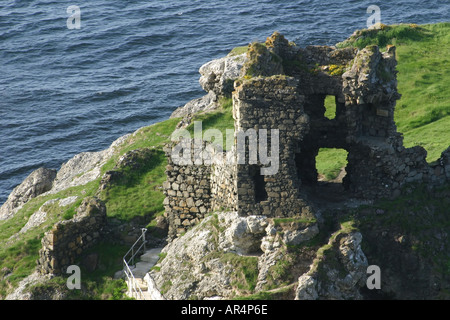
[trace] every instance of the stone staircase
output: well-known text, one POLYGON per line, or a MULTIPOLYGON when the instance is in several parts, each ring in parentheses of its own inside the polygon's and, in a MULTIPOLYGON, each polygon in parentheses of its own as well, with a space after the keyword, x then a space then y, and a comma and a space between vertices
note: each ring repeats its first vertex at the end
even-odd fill
POLYGON ((127 283, 129 289, 127 293, 128 296, 136 299, 137 300, 158 300, 163 298, 159 293, 154 286, 153 280, 148 273, 150 270, 156 263, 159 259, 159 254, 163 248, 153 248, 148 250, 140 256, 139 261, 133 266, 129 266, 132 272, 136 282, 136 284, 141 290, 143 294, 143 298, 138 294, 132 290, 132 283, 127 283))

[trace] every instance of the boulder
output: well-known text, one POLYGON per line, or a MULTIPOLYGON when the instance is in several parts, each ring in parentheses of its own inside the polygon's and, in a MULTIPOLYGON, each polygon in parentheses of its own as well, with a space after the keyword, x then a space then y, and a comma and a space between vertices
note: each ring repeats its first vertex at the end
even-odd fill
POLYGON ((0 220, 5 220, 10 218, 27 202, 31 199, 48 191, 52 188, 52 184, 56 176, 56 170, 43 168, 39 168, 31 173, 23 182, 12 191, 7 200, 0 208, 0 220))
POLYGON ((234 81, 239 78, 242 67, 247 60, 246 54, 236 55, 229 54, 225 57, 213 60, 201 66, 199 70, 200 76, 199 82, 201 86, 207 93, 205 96, 192 100, 185 105, 176 109, 171 115, 170 118, 174 118, 181 117, 185 118, 202 111, 210 111, 214 110, 219 106, 218 101, 219 98, 225 96, 230 96, 234 88, 234 81))
POLYGON ((319 229, 316 223, 312 225, 307 227, 303 229, 295 230, 288 230, 284 232, 283 238, 283 242, 288 245, 297 245, 305 241, 307 241, 311 239, 319 233, 319 229))
POLYGON ((262 238, 266 235, 265 230, 268 224, 266 216, 255 216, 241 217, 235 212, 224 216, 223 222, 226 229, 222 237, 219 238, 219 247, 226 251, 234 252, 243 255, 255 253, 260 251, 262 238))
POLYGON ((222 58, 213 60, 201 66, 199 72, 201 75, 199 82, 203 89, 207 92, 213 91, 218 96, 230 95, 233 90, 233 83, 235 79, 239 78, 241 69, 247 59, 246 53, 239 55, 228 55, 222 58))

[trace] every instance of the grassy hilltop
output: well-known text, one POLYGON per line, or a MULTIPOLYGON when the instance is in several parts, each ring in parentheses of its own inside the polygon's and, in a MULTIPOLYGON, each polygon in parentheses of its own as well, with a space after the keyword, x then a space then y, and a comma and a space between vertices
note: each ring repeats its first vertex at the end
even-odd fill
MULTIPOLYGON (((378 45, 382 52, 387 45, 396 45, 397 68, 398 92, 403 96, 397 102, 394 116, 398 131, 404 134, 404 147, 423 146, 427 151, 427 159, 429 163, 437 160, 450 143, 450 57, 450 22, 427 25, 405 24, 388 26, 383 24, 379 30, 361 30, 354 33, 349 39, 336 45, 340 48, 350 46, 362 48, 368 45, 378 45)), ((346 152, 339 150, 327 149, 318 154, 317 168, 320 173, 331 179, 335 177, 346 162, 346 152)), ((330 99, 326 99, 327 110, 332 109, 334 102, 330 99)))
MULTIPOLYGON (((62 208, 51 204, 46 208, 48 219, 44 224, 25 233, 18 237, 13 237, 25 224, 30 216, 35 212, 48 200, 76 195, 80 199, 89 196, 97 195, 106 202, 108 218, 125 223, 140 219, 147 222, 150 234, 155 230, 156 218, 164 214, 162 184, 165 179, 166 160, 162 150, 180 119, 170 119, 141 129, 129 136, 116 153, 102 168, 102 174, 111 170, 122 171, 122 178, 113 185, 99 192, 100 178, 83 186, 70 188, 59 193, 35 198, 29 201, 13 218, 0 222, 0 299, 4 298, 24 278, 33 272, 44 233, 49 230, 57 220, 72 218, 81 199, 67 207, 62 208), (151 149, 154 156, 151 161, 142 165, 136 170, 115 167, 119 158, 127 152, 136 149, 151 149)), ((421 145, 428 151, 428 162, 436 161, 450 143, 450 85, 450 22, 427 25, 404 25, 384 26, 379 30, 365 30, 359 31, 338 46, 348 46, 363 47, 369 44, 376 44, 383 48, 390 43, 397 46, 398 91, 403 95, 397 103, 395 118, 399 132, 403 133, 406 147, 421 145)), ((91 249, 99 254, 99 268, 93 273, 82 272, 84 289, 71 291, 69 298, 100 299, 123 299, 124 285, 123 280, 111 280, 114 272, 121 269, 121 257, 129 248, 105 243, 91 249)), ((231 99, 223 99, 221 109, 211 113, 196 115, 193 120, 203 120, 203 130, 210 128, 222 129, 225 137, 225 129, 234 127, 231 109, 231 99)), ((332 178, 345 164, 345 156, 334 150, 327 150, 319 154, 318 167, 319 173, 332 178)), ((66 278, 57 276, 48 285, 64 289, 66 278)))

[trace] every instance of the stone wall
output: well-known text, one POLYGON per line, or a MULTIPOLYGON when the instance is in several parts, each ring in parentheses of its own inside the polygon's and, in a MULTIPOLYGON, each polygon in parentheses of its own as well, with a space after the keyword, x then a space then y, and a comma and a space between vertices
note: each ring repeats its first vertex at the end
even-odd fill
MULTIPOLYGON (((166 197, 164 201, 165 209, 165 214, 169 222, 169 237, 174 237, 184 233, 190 226, 198 223, 210 209, 211 188, 210 183, 211 167, 200 164, 189 163, 183 164, 174 160, 171 155, 173 148, 175 144, 165 147, 166 154, 168 157, 168 163, 166 170, 167 180, 164 182, 163 187, 166 197)), ((183 153, 190 149, 189 159, 194 159, 195 148, 195 144, 194 140, 185 140, 179 143, 185 143, 183 153)), ((204 143, 199 144, 203 147, 204 143)))
POLYGON ((235 150, 231 150, 225 154, 220 153, 215 156, 217 160, 212 166, 211 173, 211 210, 221 210, 226 209, 234 211, 237 210, 237 169, 233 161, 235 150), (223 157, 218 160, 217 157, 223 157))
POLYGON ((102 230, 106 223, 106 208, 103 202, 95 198, 86 198, 77 210, 76 214, 72 219, 58 222, 54 225, 52 229, 45 234, 42 240, 42 247, 39 252, 38 271, 43 274, 58 274, 65 273, 68 266, 76 263, 82 253, 87 249, 97 243, 100 238, 102 230))
POLYGON ((224 208, 233 210, 236 206, 236 168, 233 161, 232 151, 227 154, 214 149, 206 142, 193 139, 185 139, 177 143, 173 143, 165 147, 168 163, 166 170, 167 179, 162 186, 166 197, 164 201, 165 209, 165 214, 169 222, 169 237, 173 238, 186 232, 188 228, 197 224, 204 218, 206 213, 224 208), (173 157, 172 152, 177 145, 183 147, 179 154, 190 153, 190 157, 186 162, 178 161, 173 157))
POLYGON ((301 182, 297 176, 295 161, 295 154, 298 143, 309 130, 309 118, 304 114, 302 106, 304 99, 296 92, 297 82, 294 78, 283 76, 273 76, 271 77, 250 79, 236 85, 233 97, 234 101, 233 113, 236 131, 246 132, 250 129, 266 129, 269 138, 273 129, 279 130, 279 164, 278 171, 273 175, 261 175, 261 168, 265 167, 258 158, 258 164, 250 165, 248 161, 244 164, 237 164, 237 188, 238 211, 240 215, 292 216, 300 215, 305 204, 299 192, 301 182), (261 199, 257 192, 265 193, 261 199))

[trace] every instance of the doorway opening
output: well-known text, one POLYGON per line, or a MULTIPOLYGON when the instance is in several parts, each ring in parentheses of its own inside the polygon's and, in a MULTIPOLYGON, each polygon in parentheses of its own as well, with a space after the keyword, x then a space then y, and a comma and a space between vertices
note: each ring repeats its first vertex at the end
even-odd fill
POLYGON ((255 197, 255 202, 258 203, 262 201, 266 201, 268 199, 268 195, 266 189, 266 185, 264 177, 264 175, 261 175, 260 170, 260 166, 256 165, 250 165, 249 168, 249 174, 252 180, 254 185, 255 197))

